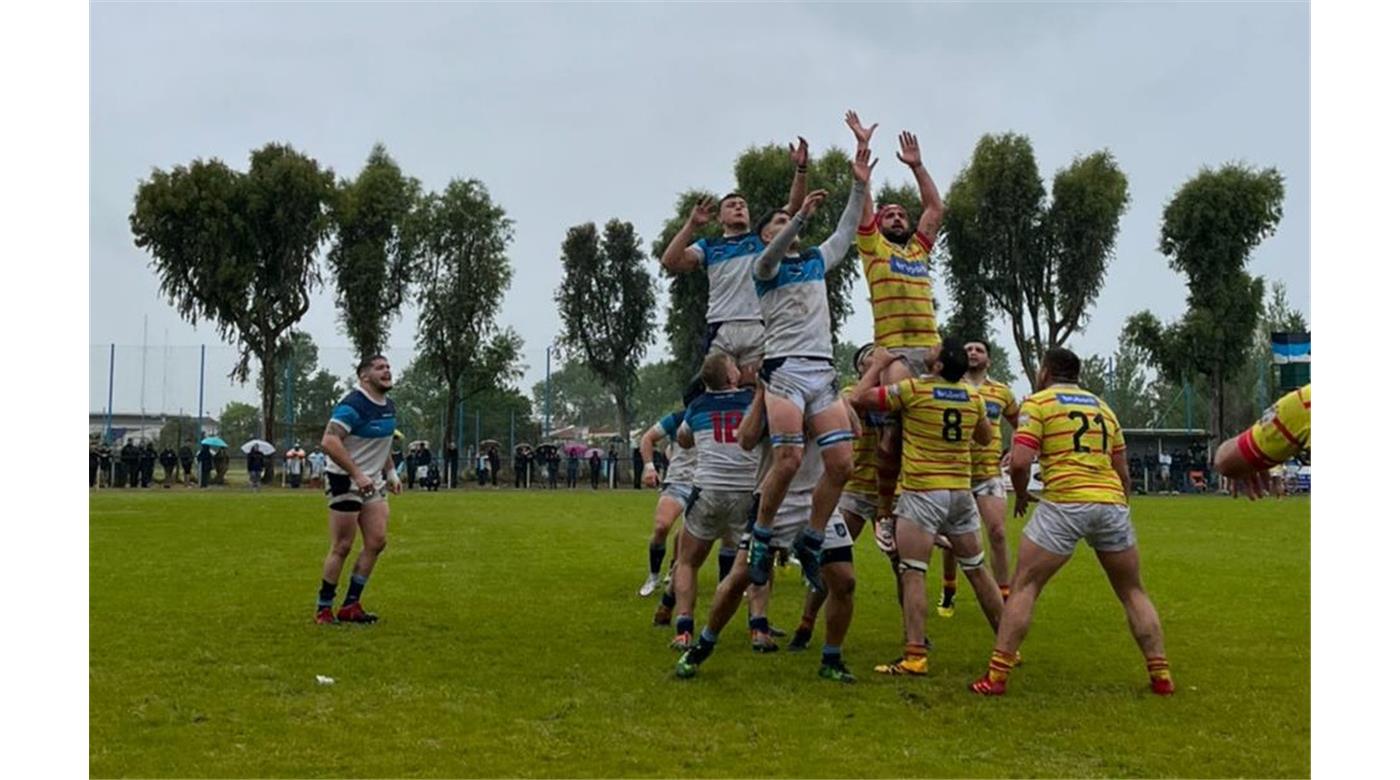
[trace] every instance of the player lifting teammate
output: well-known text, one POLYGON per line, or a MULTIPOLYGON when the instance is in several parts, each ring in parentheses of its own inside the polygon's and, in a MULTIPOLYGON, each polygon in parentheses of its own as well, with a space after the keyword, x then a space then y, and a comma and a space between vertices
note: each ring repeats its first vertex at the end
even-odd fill
POLYGON ((1127 499, 1131 486, 1123 434, 1113 411, 1099 397, 1079 387, 1080 360, 1072 351, 1055 347, 1045 353, 1037 380, 1038 390, 1023 401, 1009 467, 1016 496, 1015 515, 1022 516, 1031 500, 1028 491, 1031 464, 1039 457, 1044 488, 1041 500, 1022 533, 1012 585, 987 673, 970 685, 971 690, 982 695, 1003 695, 1019 647, 1027 633, 1035 602, 1048 581, 1069 560, 1079 540, 1084 539, 1094 551, 1127 615, 1129 627, 1145 658, 1152 692, 1169 696, 1174 690, 1158 615, 1140 580, 1138 551, 1127 499))
POLYGON ((1251 500, 1267 495, 1270 470, 1292 457, 1310 448, 1310 427, 1311 389, 1309 384, 1287 394, 1267 409, 1259 421, 1242 433, 1222 443, 1215 454, 1215 468, 1223 476, 1232 479, 1232 492, 1237 492, 1241 483, 1251 500))
POLYGON ((672 460, 654 512, 653 531, 649 546, 649 573, 638 593, 642 597, 650 596, 660 583, 660 573, 665 556, 667 538, 674 523, 690 506, 693 500, 693 487, 692 482, 696 456, 695 449, 682 448, 675 444, 679 428, 684 420, 684 409, 704 391, 703 384, 697 379, 690 384, 682 398, 683 408, 661 419, 642 436, 638 447, 645 464, 643 480, 648 489, 657 487, 658 478, 654 462, 655 444, 668 438, 673 443, 668 453, 672 460))

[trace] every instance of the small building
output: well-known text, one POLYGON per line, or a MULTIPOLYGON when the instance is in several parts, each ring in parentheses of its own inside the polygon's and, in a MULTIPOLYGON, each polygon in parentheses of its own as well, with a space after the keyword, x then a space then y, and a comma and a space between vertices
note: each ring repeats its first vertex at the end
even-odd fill
POLYGON ((1198 428, 1182 429, 1123 429, 1130 470, 1136 490, 1142 492, 1205 492, 1211 483, 1210 463, 1209 432, 1198 428), (1166 466, 1165 479, 1162 471, 1166 466))
MULTIPOLYGON (((129 441, 136 443, 148 440, 153 442, 157 440, 162 429, 169 421, 182 418, 188 420, 191 425, 198 424, 200 434, 206 436, 217 433, 219 428, 217 419, 206 416, 200 420, 188 415, 159 413, 112 413, 110 420, 105 412, 91 412, 89 418, 89 437, 102 437, 110 421, 110 435, 112 443, 116 446, 122 446, 129 441)), ((196 431, 192 428, 189 433, 190 438, 194 437, 196 431)))

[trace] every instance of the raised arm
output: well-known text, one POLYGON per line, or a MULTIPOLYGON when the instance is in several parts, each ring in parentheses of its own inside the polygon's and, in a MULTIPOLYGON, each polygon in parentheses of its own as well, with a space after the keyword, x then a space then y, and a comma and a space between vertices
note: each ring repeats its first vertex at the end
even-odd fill
POLYGON ((839 265, 842 260, 848 255, 851 244, 854 240, 858 221, 863 213, 863 207, 867 203, 870 178, 878 158, 872 162, 870 148, 858 149, 852 162, 853 182, 847 201, 834 232, 820 247, 820 252, 828 272, 839 265))
POLYGON ((852 405, 859 410, 877 409, 880 405, 880 374, 896 359, 895 355, 882 347, 877 347, 871 354, 868 367, 858 384, 853 388, 850 398, 852 405))
POLYGON ((819 189, 806 196, 800 208, 772 241, 768 244, 756 262, 754 274, 757 279, 770 280, 776 276, 780 263, 811 216, 828 195, 827 191, 819 189))
POLYGON ((702 258, 699 251, 690 246, 695 232, 710 221, 714 211, 714 205, 708 197, 701 197, 693 208, 690 216, 668 245, 661 259, 662 266, 673 273, 683 273, 695 270, 699 265, 702 258))
POLYGON ((789 145, 790 157, 795 166, 794 177, 790 189, 787 210, 789 214, 795 214, 802 204, 806 196, 806 176, 808 161, 808 142, 799 135, 797 146, 789 145))
MULTIPOLYGON (((847 125, 851 129, 857 140, 857 154, 862 149, 869 149, 871 139, 878 123, 873 124, 867 128, 861 125, 858 115, 853 111, 848 110, 845 117, 847 125)), ((868 186, 859 222, 860 225, 868 225, 874 219, 873 193, 868 186)))
POLYGON ((901 133, 899 159, 911 168, 918 185, 923 210, 917 224, 917 230, 931 242, 935 240, 943 218, 944 208, 942 200, 930 174, 923 165, 917 137, 908 131, 901 133))

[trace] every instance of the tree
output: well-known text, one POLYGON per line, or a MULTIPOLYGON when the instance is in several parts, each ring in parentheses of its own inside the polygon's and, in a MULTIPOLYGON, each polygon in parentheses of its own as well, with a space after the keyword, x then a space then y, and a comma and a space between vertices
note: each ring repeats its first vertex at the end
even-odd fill
POLYGON ((677 388, 671 366, 666 362, 654 362, 645 364, 638 369, 636 387, 632 395, 634 418, 639 426, 653 423, 681 406, 683 388, 677 388))
POLYGON ((655 294, 639 239, 630 223, 610 219, 601 238, 592 222, 570 228, 562 245, 564 277, 554 295, 562 320, 560 342, 565 350, 581 360, 613 396, 619 435, 625 440, 629 439, 632 417, 630 397, 637 385, 637 372, 648 345, 653 341, 655 294))
POLYGON ((532 386, 532 397, 535 408, 542 410, 548 405, 551 412, 553 426, 557 428, 572 425, 594 428, 610 427, 615 424, 615 409, 607 395, 599 390, 600 380, 584 363, 573 359, 565 361, 552 372, 549 384, 550 401, 546 402, 546 383, 542 380, 532 386))
MULTIPOLYGON (((283 391, 287 389, 290 374, 292 425, 290 436, 295 439, 311 439, 319 437, 335 405, 343 394, 338 386, 337 376, 319 366, 319 350, 309 333, 293 328, 283 338, 275 354, 272 369, 273 379, 283 391)), ((282 408, 277 410, 274 425, 285 425, 287 421, 285 398, 282 408)))
POLYGON ((1258 322, 1263 309, 1264 279, 1248 274, 1246 267, 1253 249, 1273 234, 1282 215, 1284 180, 1275 168, 1260 170, 1232 162, 1214 170, 1207 168, 1182 186, 1164 209, 1159 247, 1172 269, 1187 275, 1188 309, 1179 321, 1166 327, 1147 310, 1133 316, 1127 324, 1134 343, 1144 348, 1160 371, 1171 377, 1200 375, 1207 381, 1212 399, 1211 432, 1217 442, 1224 433, 1226 414, 1226 383, 1243 369, 1249 350, 1256 343, 1258 322))
POLYGON ((338 293, 336 300, 342 325, 360 357, 382 352, 393 319, 397 316, 406 295, 417 248, 415 231, 411 229, 411 218, 422 188, 417 179, 404 176, 396 162, 389 156, 383 144, 376 143, 362 170, 353 181, 343 180, 338 186, 331 215, 335 233, 327 257, 338 293))
POLYGON ((1033 384, 1040 355, 1048 348, 1061 346, 1087 322, 1088 312, 1101 289, 1114 248, 1122 214, 1129 201, 1126 178, 1109 152, 1101 151, 1079 158, 1055 174, 1049 205, 1029 138, 1011 133, 981 137, 970 164, 958 175, 947 194, 942 244, 952 291, 960 304, 967 306, 974 291, 981 291, 992 308, 1009 318, 1022 369, 1033 384))
POLYGON ((1104 399, 1113 410, 1124 428, 1146 428, 1159 416, 1148 372, 1151 357, 1141 348, 1135 345, 1125 331, 1114 354, 1108 360, 1096 354, 1089 356, 1082 361, 1080 385, 1104 399))
POLYGON ((259 433, 263 426, 259 408, 242 402, 232 401, 226 405, 219 418, 219 436, 232 447, 239 447, 244 442, 259 437, 259 433))
POLYGON ((192 446, 195 444, 195 435, 198 429, 197 424, 193 417, 185 415, 170 416, 162 426, 157 438, 157 447, 162 448, 169 447, 178 450, 180 446, 188 444, 192 446))
MULTIPOLYGON (((421 237, 422 261, 415 269, 414 284, 419 311, 416 343, 422 357, 430 361, 446 388, 445 408, 454 416, 460 399, 503 382, 517 370, 521 339, 510 330, 501 331, 494 320, 512 275, 506 251, 513 236, 512 223, 501 207, 493 203, 481 181, 453 179, 441 194, 434 193, 421 204, 414 218, 421 237)), ((445 448, 449 430, 455 430, 452 419, 444 428, 442 444, 445 448)))
POLYGON ((287 145, 269 144, 251 153, 248 173, 234 171, 218 160, 198 160, 168 172, 158 169, 139 184, 129 220, 136 246, 150 253, 162 292, 183 318, 194 324, 204 319, 213 322, 222 338, 236 342, 240 358, 229 376, 246 382, 251 359, 256 358, 262 367, 261 406, 264 438, 271 438, 277 388, 275 373, 267 370, 282 336, 307 313, 311 292, 322 283, 316 255, 329 230, 329 208, 334 192, 334 173, 287 145))

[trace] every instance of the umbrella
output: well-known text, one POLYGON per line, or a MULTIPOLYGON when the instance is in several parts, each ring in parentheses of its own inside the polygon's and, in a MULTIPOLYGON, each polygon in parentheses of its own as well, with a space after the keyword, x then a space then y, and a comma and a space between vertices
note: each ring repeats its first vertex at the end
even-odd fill
POLYGON ((417 446, 427 447, 429 443, 427 440, 417 440, 410 443, 409 447, 417 446))
POLYGON ((240 449, 245 453, 250 453, 252 449, 256 449, 265 455, 270 455, 274 453, 276 448, 270 443, 260 439, 253 439, 241 445, 240 449))
POLYGON ((567 443, 563 448, 566 455, 572 457, 580 457, 588 450, 587 446, 579 443, 567 443))
POLYGON ((516 445, 515 450, 520 451, 524 449, 530 448, 531 446, 528 442, 523 442, 516 445))
POLYGON ((480 447, 484 448, 494 446, 499 447, 500 443, 496 440, 492 439, 488 439, 480 441, 480 447))
POLYGON ((393 437, 401 439, 405 437, 402 431, 396 429, 393 434, 393 437))
POLYGON ((222 439, 216 436, 209 436, 200 441, 200 445, 205 445, 217 448, 227 448, 228 444, 222 439))
POLYGON ((583 458, 590 459, 596 454, 599 458, 606 458, 606 454, 603 450, 596 448, 590 448, 583 454, 583 458))

